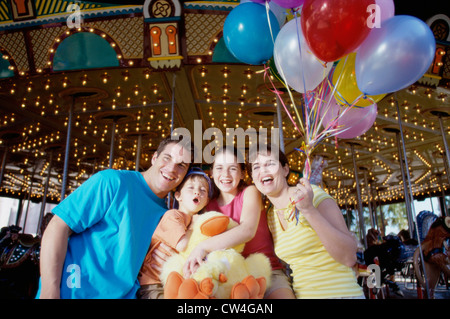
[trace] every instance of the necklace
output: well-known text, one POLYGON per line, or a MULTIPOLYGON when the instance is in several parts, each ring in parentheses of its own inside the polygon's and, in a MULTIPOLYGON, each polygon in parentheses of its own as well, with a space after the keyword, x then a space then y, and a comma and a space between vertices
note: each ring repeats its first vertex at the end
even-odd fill
POLYGON ((299 218, 300 212, 297 208, 296 205, 297 202, 291 199, 290 203, 287 207, 278 209, 274 208, 274 211, 277 215, 283 230, 287 229, 287 225, 286 221, 291 221, 296 220, 296 224, 297 226, 298 222, 303 225, 299 218))

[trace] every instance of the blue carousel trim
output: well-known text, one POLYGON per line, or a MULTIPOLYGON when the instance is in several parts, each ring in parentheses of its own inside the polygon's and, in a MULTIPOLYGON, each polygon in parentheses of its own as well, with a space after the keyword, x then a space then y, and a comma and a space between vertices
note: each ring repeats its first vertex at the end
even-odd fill
MULTIPOLYGON (((55 16, 40 17, 33 20, 29 20, 17 22, 12 22, 0 23, 0 31, 4 31, 18 29, 48 24, 65 22, 72 13, 67 13, 65 14, 59 14, 55 16)), ((85 11, 81 10, 81 14, 83 19, 87 19, 101 17, 106 17, 126 14, 141 13, 143 12, 143 6, 132 6, 134 7, 118 8, 113 8, 107 9, 103 8, 95 9, 91 9, 94 11, 85 11)))

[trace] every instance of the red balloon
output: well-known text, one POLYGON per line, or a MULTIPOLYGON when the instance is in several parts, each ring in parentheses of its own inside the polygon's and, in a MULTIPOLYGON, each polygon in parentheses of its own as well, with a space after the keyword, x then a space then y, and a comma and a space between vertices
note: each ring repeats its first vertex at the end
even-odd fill
POLYGON ((354 51, 365 39, 371 30, 367 23, 367 21, 372 11, 368 10, 368 6, 375 4, 375 0, 306 0, 303 6, 301 17, 301 24, 304 36, 311 50, 318 58, 326 62, 334 61, 354 51))

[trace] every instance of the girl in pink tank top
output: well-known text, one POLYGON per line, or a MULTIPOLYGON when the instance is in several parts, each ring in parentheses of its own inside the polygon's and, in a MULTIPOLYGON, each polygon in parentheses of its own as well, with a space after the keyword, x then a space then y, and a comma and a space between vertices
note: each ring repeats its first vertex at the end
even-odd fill
POLYGON ((271 263, 273 272, 272 279, 272 284, 266 292, 266 298, 294 298, 289 280, 285 274, 283 266, 274 252, 273 241, 267 223, 266 213, 262 204, 261 194, 254 185, 247 186, 243 180, 246 166, 243 157, 236 148, 225 148, 216 152, 211 172, 215 186, 215 193, 207 206, 205 211, 218 211, 236 221, 239 225, 219 235, 212 237, 198 245, 191 254, 185 265, 184 272, 187 276, 195 270, 210 251, 229 248, 242 243, 246 243, 243 253, 244 258, 255 252, 263 253, 268 257, 271 263))

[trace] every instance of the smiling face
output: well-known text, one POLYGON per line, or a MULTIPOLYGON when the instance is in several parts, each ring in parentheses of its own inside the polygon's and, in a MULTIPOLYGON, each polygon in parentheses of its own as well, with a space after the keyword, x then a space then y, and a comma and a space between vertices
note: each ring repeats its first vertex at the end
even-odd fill
POLYGON ((251 172, 253 181, 258 190, 262 193, 268 196, 275 196, 288 186, 286 179, 289 173, 289 169, 288 165, 282 166, 279 160, 278 160, 273 156, 269 153, 263 154, 261 153, 256 156, 256 158, 251 166, 251 172))
POLYGON ((191 158, 191 153, 187 150, 177 143, 170 143, 162 150, 160 154, 155 153, 152 158, 152 165, 146 173, 147 177, 146 180, 150 187, 157 196, 162 198, 167 195, 168 192, 176 187, 180 184, 187 172, 191 158))
POLYGON ((234 194, 234 195, 238 192, 238 188, 242 179, 244 178, 244 173, 242 167, 242 163, 238 163, 237 159, 231 151, 225 151, 220 153, 215 156, 212 171, 212 177, 216 186, 221 192, 234 194))
POLYGON ((193 215, 197 213, 204 208, 207 204, 209 199, 208 195, 209 191, 209 184, 203 176, 197 175, 190 175, 184 183, 180 190, 175 192, 174 196, 177 201, 179 206, 178 209, 183 212, 187 214, 193 215))

